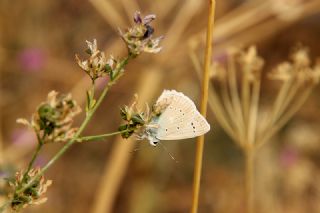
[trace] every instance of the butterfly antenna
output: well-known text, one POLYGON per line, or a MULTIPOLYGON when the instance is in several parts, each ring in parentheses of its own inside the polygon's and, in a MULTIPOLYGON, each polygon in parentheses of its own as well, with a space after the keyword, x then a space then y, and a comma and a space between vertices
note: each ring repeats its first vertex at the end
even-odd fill
POLYGON ((175 161, 175 163, 179 163, 168 150, 166 147, 167 146, 164 146, 159 140, 159 143, 161 146, 167 153, 169 155, 171 159, 175 161))

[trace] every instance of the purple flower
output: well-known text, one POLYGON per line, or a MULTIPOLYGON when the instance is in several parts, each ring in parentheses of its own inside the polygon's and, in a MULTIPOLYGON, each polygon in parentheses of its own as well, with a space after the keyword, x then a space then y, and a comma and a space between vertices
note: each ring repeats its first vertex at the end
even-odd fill
POLYGON ((289 147, 285 147, 280 154, 280 163, 282 167, 288 168, 295 164, 298 160, 298 156, 299 158, 297 151, 294 149, 289 147))
POLYGON ((45 54, 42 49, 36 48, 25 48, 27 49, 23 49, 18 55, 18 60, 20 64, 25 71, 29 71, 34 72, 32 71, 37 71, 41 70, 44 66, 45 64, 46 58, 45 54))

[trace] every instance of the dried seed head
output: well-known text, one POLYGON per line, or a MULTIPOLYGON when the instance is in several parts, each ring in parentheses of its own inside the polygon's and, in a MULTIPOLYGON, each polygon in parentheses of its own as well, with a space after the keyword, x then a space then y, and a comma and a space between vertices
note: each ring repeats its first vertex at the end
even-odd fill
POLYGON ((304 47, 298 46, 300 47, 296 48, 290 58, 292 62, 285 62, 277 66, 269 75, 270 78, 274 80, 279 80, 286 81, 290 79, 292 79, 298 83, 300 84, 304 84, 313 85, 318 83, 319 82, 320 74, 320 63, 316 62, 315 66, 311 68, 311 61, 309 55, 308 49, 304 47))
POLYGON ((130 55, 134 57, 135 57, 142 53, 143 52, 154 53, 158 53, 161 49, 162 48, 158 46, 163 37, 159 37, 154 39, 152 39, 152 35, 154 32, 154 28, 150 25, 152 21, 157 17, 154 14, 148 15, 143 18, 141 17, 140 12, 136 12, 133 19, 134 21, 134 26, 130 28, 124 34, 120 29, 119 31, 122 38, 125 42, 127 46, 130 55))
POLYGON ((13 211, 18 211, 30 205, 36 205, 41 204, 47 201, 47 198, 42 196, 46 193, 48 187, 52 184, 52 180, 45 180, 44 176, 41 175, 38 179, 34 180, 33 184, 32 184, 22 192, 17 193, 19 192, 17 191, 28 184, 31 179, 32 179, 40 173, 40 169, 36 169, 31 169, 27 174, 23 175, 25 173, 21 171, 20 171, 16 173, 15 179, 9 182, 9 185, 13 188, 14 192, 10 197, 11 201, 11 207, 13 211))
POLYGON ((288 62, 284 62, 280 64, 269 73, 268 75, 270 79, 277 80, 286 81, 292 78, 292 64, 291 64, 288 62))
POLYGON ((41 138, 42 138, 44 143, 65 141, 72 138, 78 128, 71 128, 73 121, 74 117, 81 112, 80 108, 77 104, 72 98, 70 94, 64 95, 60 95, 55 91, 51 91, 48 95, 47 101, 40 104, 37 110, 33 115, 30 123, 24 119, 18 119, 17 122, 27 125, 34 129, 37 134, 41 138))
POLYGON ((114 69, 115 65, 114 59, 111 55, 109 59, 107 59, 104 53, 97 49, 97 42, 95 38, 92 42, 86 41, 88 48, 85 52, 90 56, 85 60, 81 60, 77 54, 76 56, 76 60, 79 66, 89 75, 92 80, 93 81, 94 81, 98 78, 102 77, 108 74, 114 69))
POLYGON ((240 51, 238 55, 237 60, 241 67, 244 75, 247 76, 248 80, 251 82, 258 80, 260 80, 261 72, 262 69, 264 64, 264 60, 259 56, 257 55, 257 51, 255 46, 250 46, 247 51, 240 51))
POLYGON ((224 81, 226 77, 226 70, 224 66, 222 64, 214 62, 212 65, 210 76, 211 78, 216 79, 220 81, 224 81))
POLYGON ((150 106, 146 103, 146 105, 144 109, 138 108, 137 105, 138 101, 138 97, 139 96, 135 95, 135 99, 131 105, 122 107, 120 111, 121 116, 125 123, 119 127, 119 131, 121 131, 125 130, 125 132, 121 134, 123 138, 128 138, 134 134, 135 135, 139 138, 145 138, 146 130, 148 126, 153 120, 154 119, 159 116, 168 105, 167 103, 157 104, 153 105, 152 110, 150 110, 150 106))

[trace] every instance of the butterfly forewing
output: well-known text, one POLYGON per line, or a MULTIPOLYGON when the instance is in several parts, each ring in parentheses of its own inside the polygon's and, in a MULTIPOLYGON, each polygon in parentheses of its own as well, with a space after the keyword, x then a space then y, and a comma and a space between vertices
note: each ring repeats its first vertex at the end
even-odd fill
POLYGON ((190 138, 198 136, 204 134, 210 130, 210 126, 202 115, 198 111, 193 101, 186 96, 181 93, 174 91, 167 91, 166 89, 160 97, 157 102, 157 104, 167 104, 167 106, 160 116, 157 122, 159 126, 156 137, 161 140, 174 140, 190 138))

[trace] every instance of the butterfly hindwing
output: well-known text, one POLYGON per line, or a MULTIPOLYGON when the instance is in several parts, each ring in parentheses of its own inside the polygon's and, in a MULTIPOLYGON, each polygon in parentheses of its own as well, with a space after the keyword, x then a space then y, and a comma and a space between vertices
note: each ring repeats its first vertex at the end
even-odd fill
POLYGON ((173 90, 171 91, 165 90, 159 98, 156 104, 167 104, 167 106, 160 116, 157 122, 158 126, 156 137, 160 140, 176 140, 190 138, 198 136, 204 134, 210 130, 210 127, 206 120, 198 111, 193 101, 183 94, 173 90))

